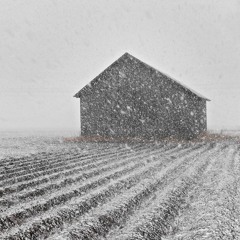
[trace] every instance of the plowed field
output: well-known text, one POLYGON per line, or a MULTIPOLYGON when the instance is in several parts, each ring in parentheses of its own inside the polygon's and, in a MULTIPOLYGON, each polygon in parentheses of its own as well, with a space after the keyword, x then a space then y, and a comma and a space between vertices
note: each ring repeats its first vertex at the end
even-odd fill
POLYGON ((108 143, 80 143, 70 148, 49 153, 45 152, 19 158, 7 158, 0 160, 0 239, 6 240, 45 239, 97 239, 120 240, 161 239, 173 240, 188 239, 240 239, 240 166, 239 145, 234 143, 201 143, 180 144, 174 143, 140 143, 130 144, 108 143))

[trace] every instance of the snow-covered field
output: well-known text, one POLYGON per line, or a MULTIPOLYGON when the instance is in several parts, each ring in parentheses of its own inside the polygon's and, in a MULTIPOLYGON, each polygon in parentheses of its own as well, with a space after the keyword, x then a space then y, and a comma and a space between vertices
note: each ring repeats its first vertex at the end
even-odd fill
POLYGON ((31 148, 20 151, 20 157, 10 156, 6 153, 7 143, 5 142, 5 151, 0 160, 0 239, 6 240, 35 239, 97 239, 120 240, 155 239, 175 240, 186 239, 240 239, 240 149, 239 144, 228 141, 217 142, 173 143, 134 143, 129 144, 111 143, 63 143, 59 137, 52 140, 42 137, 39 149, 31 148))

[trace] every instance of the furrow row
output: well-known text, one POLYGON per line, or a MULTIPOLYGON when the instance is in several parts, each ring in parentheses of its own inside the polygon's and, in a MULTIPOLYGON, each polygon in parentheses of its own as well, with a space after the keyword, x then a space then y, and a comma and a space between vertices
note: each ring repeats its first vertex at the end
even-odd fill
MULTIPOLYGON (((25 175, 21 175, 18 177, 11 178, 1 183, 0 186, 1 187, 9 185, 18 184, 21 182, 23 182, 41 177, 48 176, 57 172, 63 172, 61 171, 72 169, 76 167, 77 166, 85 165, 89 163, 89 162, 93 162, 99 159, 98 155, 94 155, 94 157, 87 157, 83 159, 75 158, 69 159, 63 158, 62 160, 65 165, 61 165, 60 167, 53 166, 53 168, 47 168, 50 170, 41 170, 34 173, 27 174, 25 175)), ((124 149, 123 151, 120 151, 120 153, 116 152, 111 154, 109 154, 113 156, 118 154, 119 155, 123 154, 128 150, 124 149)), ((107 153, 106 155, 101 156, 99 156, 103 158, 107 156, 108 156, 107 153)))
MULTIPOLYGON (((85 212, 97 206, 102 203, 105 203, 107 199, 117 195, 121 189, 121 185, 124 185, 129 182, 133 181, 135 184, 138 183, 142 176, 144 176, 144 173, 140 173, 134 177, 133 176, 126 180, 126 182, 117 182, 114 186, 110 192, 105 186, 105 191, 103 190, 92 196, 90 199, 88 197, 84 202, 80 201, 77 205, 75 200, 74 202, 75 208, 73 209, 66 209, 64 212, 64 217, 58 214, 54 217, 47 217, 47 221, 42 221, 38 224, 34 226, 30 229, 28 228, 23 231, 18 232, 10 235, 14 238, 5 238, 8 239, 20 239, 19 237, 23 234, 27 234, 31 233, 33 237, 29 239, 36 239, 36 236, 43 233, 43 230, 47 232, 44 234, 49 234, 50 230, 55 228, 60 226, 69 219, 75 218, 79 215, 81 215, 85 212), (137 176, 137 181, 135 180, 137 176), (68 213, 67 215, 66 217, 66 213, 68 213)), ((203 149, 198 149, 192 152, 191 156, 187 157, 188 158, 183 157, 175 161, 171 164, 167 164, 167 160, 165 163, 160 163, 158 167, 152 167, 150 171, 148 170, 145 171, 146 176, 148 176, 155 171, 163 170, 165 172, 169 169, 169 174, 177 168, 183 169, 186 164, 191 160, 193 156, 200 154, 208 149, 205 148, 203 149)), ((129 189, 132 185, 128 187, 129 189)))
POLYGON ((8 159, 2 159, 1 164, 3 165, 0 167, 4 167, 8 169, 11 169, 12 166, 20 167, 21 166, 28 165, 33 162, 39 162, 43 160, 52 159, 53 159, 56 157, 64 155, 69 153, 73 153, 74 154, 76 150, 78 152, 79 150, 84 151, 84 148, 80 147, 76 148, 73 148, 72 146, 68 149, 60 149, 60 153, 59 150, 55 150, 47 152, 40 152, 33 154, 25 156, 19 157, 12 157, 8 159))
POLYGON ((182 173, 184 172, 192 161, 199 156, 200 152, 205 152, 207 149, 203 149, 199 152, 196 152, 190 156, 180 160, 180 159, 177 160, 178 164, 176 166, 172 167, 169 166, 162 171, 159 172, 156 177, 147 179, 145 182, 143 181, 134 188, 127 191, 122 194, 114 199, 105 206, 101 206, 93 212, 77 220, 73 227, 70 227, 70 235, 74 236, 78 239, 96 239, 96 237, 102 236, 104 237, 112 227, 117 225, 134 212, 136 208, 140 207, 148 199, 155 193, 162 190, 182 173))
POLYGON ((36 163, 35 162, 29 163, 29 165, 23 167, 23 169, 19 168, 15 168, 15 170, 11 170, 14 172, 10 173, 6 172, 0 176, 0 180, 6 179, 10 179, 15 177, 28 175, 29 173, 33 173, 43 171, 50 168, 55 168, 59 166, 63 166, 67 164, 69 162, 73 160, 81 158, 84 159, 92 158, 102 156, 107 156, 112 153, 114 154, 122 149, 118 148, 113 150, 103 153, 100 154, 96 152, 95 154, 87 154, 75 153, 71 155, 70 154, 62 155, 52 158, 44 160, 40 160, 40 162, 35 165, 36 163))
POLYGON ((220 149, 217 150, 205 155, 200 158, 196 161, 194 165, 188 167, 187 171, 182 175, 180 176, 166 188, 156 194, 154 199, 150 202, 149 206, 140 209, 134 214, 138 215, 142 215, 141 219, 134 216, 130 220, 125 223, 126 225, 121 229, 118 228, 117 231, 113 231, 106 239, 123 240, 132 239, 130 240, 145 239, 162 239, 163 235, 167 233, 171 226, 171 224, 174 219, 178 214, 180 210, 182 211, 184 205, 189 193, 196 187, 198 182, 200 178, 203 178, 205 173, 210 169, 213 163, 212 160, 214 155, 221 156, 222 154, 220 149))
POLYGON ((215 158, 215 162, 201 181, 198 181, 196 189, 189 196, 186 203, 187 207, 187 211, 183 211, 171 225, 175 226, 175 231, 171 231, 167 234, 166 239, 173 239, 175 240, 182 236, 182 238, 187 240, 194 239, 238 239, 240 235, 239 229, 240 220, 239 216, 240 212, 240 207, 239 200, 240 192, 236 184, 239 183, 239 173, 235 167, 239 165, 239 146, 235 147, 228 147, 222 154, 221 158, 215 158))
MULTIPOLYGON (((51 181, 50 184, 45 185, 41 186, 41 184, 38 188, 31 191, 26 191, 23 193, 12 195, 5 197, 0 203, 4 204, 5 206, 9 207, 23 200, 28 200, 33 197, 42 196, 50 191, 61 189, 70 185, 75 184, 84 180, 85 181, 90 178, 97 176, 109 170, 115 169, 120 164, 127 164, 131 161, 132 162, 139 161, 143 158, 149 155, 149 151, 144 153, 141 151, 137 151, 139 152, 124 155, 120 158, 113 158, 115 159, 110 158, 107 160, 100 161, 100 163, 87 165, 85 168, 79 169, 75 175, 71 174, 71 177, 65 178, 61 178, 59 182, 55 182, 55 183, 51 181)), ((160 150, 153 150, 151 153, 152 156, 156 154, 160 154, 160 150)), ((70 176, 69 172, 67 175, 70 176)))
MULTIPOLYGON (((112 166, 112 170, 121 167, 124 169, 109 174, 110 169, 106 172, 105 176, 100 175, 98 178, 98 176, 88 183, 84 183, 80 187, 77 185, 72 189, 67 188, 65 194, 60 188, 59 195, 55 196, 55 192, 52 197, 48 196, 48 200, 44 199, 41 204, 37 199, 35 205, 33 200, 29 203, 29 207, 25 207, 23 210, 21 205, 17 205, 19 210, 13 214, 9 214, 8 212, 4 212, 3 216, 0 220, 0 229, 6 229, 20 223, 20 222, 29 217, 39 213, 44 212, 48 210, 52 207, 57 205, 62 204, 68 201, 73 197, 80 196, 87 191, 88 191, 104 184, 113 179, 117 178, 130 170, 127 168, 125 168, 125 165, 133 163, 126 161, 122 164, 112 166)), ((133 167, 129 167, 132 171, 139 164, 145 164, 141 162, 133 165, 133 167)), ((9 212, 10 212, 15 209, 10 209, 9 212)))
POLYGON ((110 145, 98 145, 94 146, 93 144, 89 145, 81 143, 81 144, 74 146, 70 146, 66 149, 61 149, 59 154, 59 151, 49 152, 39 153, 29 156, 27 156, 19 158, 11 158, 11 161, 8 165, 5 160, 1 160, 1 164, 0 169, 1 167, 3 172, 8 171, 13 171, 12 167, 13 165, 15 170, 16 169, 26 166, 30 166, 30 167, 35 164, 41 164, 41 162, 46 162, 50 160, 52 161, 54 160, 58 160, 60 156, 61 157, 65 157, 69 155, 69 154, 73 155, 77 155, 82 154, 83 156, 87 156, 95 153, 97 154, 111 151, 112 150, 120 148, 123 148, 123 145, 119 145, 113 144, 109 146, 110 145))
POLYGON ((16 179, 18 180, 15 184, 11 182, 11 186, 5 186, 5 187, 1 189, 0 194, 3 195, 10 194, 15 192, 19 192, 25 189, 32 187, 38 186, 41 184, 46 184, 53 181, 58 179, 61 178, 69 176, 72 174, 77 173, 80 171, 86 170, 97 165, 106 160, 116 159, 121 158, 125 158, 132 155, 137 154, 142 151, 151 151, 142 146, 138 146, 140 147, 136 147, 134 151, 126 149, 121 152, 116 152, 115 155, 109 154, 109 156, 105 156, 96 158, 96 157, 79 161, 75 160, 74 161, 69 163, 69 165, 62 169, 55 169, 54 173, 52 170, 46 174, 41 175, 34 177, 36 178, 24 179, 16 179))

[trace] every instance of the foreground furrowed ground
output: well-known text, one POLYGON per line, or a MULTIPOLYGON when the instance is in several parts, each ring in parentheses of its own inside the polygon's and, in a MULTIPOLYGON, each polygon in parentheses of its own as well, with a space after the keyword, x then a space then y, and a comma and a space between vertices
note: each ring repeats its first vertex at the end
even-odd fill
POLYGON ((240 196, 239 185, 240 167, 239 148, 237 144, 224 142, 218 143, 140 143, 132 144, 107 143, 91 144, 81 143, 67 149, 49 153, 45 152, 20 158, 7 158, 0 161, 0 239, 8 240, 37 239, 106 239, 110 240, 167 239, 240 239, 240 196))

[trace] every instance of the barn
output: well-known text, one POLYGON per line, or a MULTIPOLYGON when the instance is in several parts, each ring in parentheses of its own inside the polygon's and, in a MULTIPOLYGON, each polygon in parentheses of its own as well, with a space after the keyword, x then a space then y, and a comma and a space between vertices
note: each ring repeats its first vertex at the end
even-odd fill
POLYGON ((191 138, 207 130, 206 102, 210 100, 192 90, 174 79, 143 62, 128 53, 125 53, 96 77, 87 85, 73 96, 80 99, 81 136, 124 137, 133 138, 137 137, 152 138, 164 138, 170 136, 184 138, 191 138))

